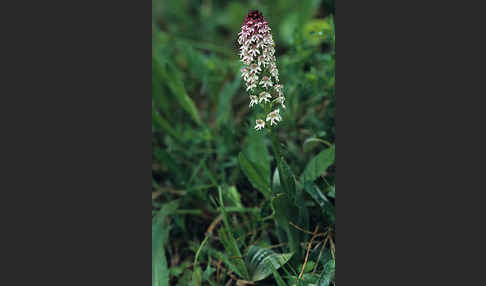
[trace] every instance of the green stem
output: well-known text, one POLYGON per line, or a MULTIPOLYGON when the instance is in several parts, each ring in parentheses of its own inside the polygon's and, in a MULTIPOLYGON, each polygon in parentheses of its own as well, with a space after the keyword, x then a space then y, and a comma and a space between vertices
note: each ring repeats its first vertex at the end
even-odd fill
POLYGON ((199 247, 196 253, 194 261, 194 266, 196 266, 198 261, 199 255, 201 250, 206 243, 209 237, 209 235, 207 235, 199 247))
POLYGON ((281 154, 280 145, 278 140, 277 135, 275 128, 271 128, 270 132, 270 136, 272 145, 273 152, 277 162, 277 167, 281 184, 282 184, 282 180, 281 180, 283 172, 282 173, 281 158, 281 154))

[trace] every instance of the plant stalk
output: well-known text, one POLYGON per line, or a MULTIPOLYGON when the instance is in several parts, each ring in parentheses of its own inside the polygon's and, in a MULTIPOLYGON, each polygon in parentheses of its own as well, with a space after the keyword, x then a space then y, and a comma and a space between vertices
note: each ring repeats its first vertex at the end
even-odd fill
POLYGON ((276 128, 271 128, 270 133, 271 143, 272 145, 272 149, 277 162, 277 168, 279 173, 279 177, 282 184, 282 174, 283 174, 282 170, 281 161, 282 156, 280 148, 280 145, 277 137, 277 133, 275 129, 276 128))

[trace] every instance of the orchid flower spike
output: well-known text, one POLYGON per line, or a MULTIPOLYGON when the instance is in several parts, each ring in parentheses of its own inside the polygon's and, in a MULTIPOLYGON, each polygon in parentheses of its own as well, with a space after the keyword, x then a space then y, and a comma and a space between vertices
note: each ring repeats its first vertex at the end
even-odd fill
MULTIPOLYGON (((241 68, 241 75, 246 84, 246 91, 251 92, 249 108, 263 104, 264 110, 272 110, 274 104, 280 104, 285 110, 283 90, 283 86, 279 82, 279 74, 276 63, 275 50, 275 45, 271 33, 271 29, 260 11, 249 11, 245 18, 240 31, 238 39, 240 46, 240 59, 244 66, 241 68), (260 96, 252 95, 256 93, 260 96)), ((279 108, 265 114, 265 120, 257 119, 255 129, 260 130, 264 128, 266 121, 270 121, 270 126, 276 125, 281 119, 279 108)))

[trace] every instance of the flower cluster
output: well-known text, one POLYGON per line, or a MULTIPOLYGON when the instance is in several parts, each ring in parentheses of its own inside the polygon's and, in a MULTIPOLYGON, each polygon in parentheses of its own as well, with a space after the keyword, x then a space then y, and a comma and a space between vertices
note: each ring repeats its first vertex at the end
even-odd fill
MULTIPOLYGON (((250 94, 250 108, 256 105, 263 104, 265 109, 272 109, 274 103, 279 104, 285 109, 285 98, 282 91, 283 87, 279 82, 279 73, 276 64, 274 43, 268 23, 264 18, 261 12, 257 11, 250 11, 244 20, 238 40, 240 47, 240 57, 244 66, 241 70, 241 75, 246 83, 246 89, 250 94)), ((280 110, 277 108, 265 115, 267 120, 257 119, 255 129, 259 130, 265 127, 265 121, 270 121, 270 125, 277 125, 277 121, 281 121, 280 110)))

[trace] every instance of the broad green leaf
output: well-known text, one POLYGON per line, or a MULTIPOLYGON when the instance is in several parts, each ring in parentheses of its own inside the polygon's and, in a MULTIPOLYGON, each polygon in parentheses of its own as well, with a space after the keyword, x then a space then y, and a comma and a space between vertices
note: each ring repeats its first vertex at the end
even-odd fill
POLYGON ((310 160, 301 176, 301 180, 304 182, 312 182, 326 171, 328 167, 334 163, 335 157, 335 146, 333 146, 320 152, 320 153, 310 160))
POLYGON ((247 155, 248 159, 252 162, 256 162, 263 167, 264 174, 263 172, 264 177, 270 179, 270 168, 271 158, 268 151, 265 141, 266 136, 263 136, 254 130, 251 130, 248 135, 248 145, 244 153, 247 155))
POLYGON ((296 253, 296 255, 293 259, 294 261, 300 259, 302 254, 300 243, 304 237, 305 234, 293 227, 289 227, 291 222, 305 228, 308 226, 308 212, 305 206, 305 202, 302 195, 296 191, 295 177, 290 168, 282 157, 280 162, 281 166, 282 175, 279 174, 281 190, 284 192, 273 202, 275 211, 275 217, 280 227, 284 228, 287 236, 287 241, 292 252, 296 253))
POLYGON ((293 255, 293 253, 285 253, 281 254, 277 253, 270 249, 266 249, 254 245, 250 246, 246 255, 244 256, 251 274, 251 281, 255 282, 262 280, 266 278, 272 274, 272 267, 276 270, 288 262, 293 255))
POLYGON ((290 222, 296 223, 299 216, 299 210, 293 203, 293 202, 286 193, 279 193, 274 196, 271 201, 274 211, 275 211, 274 218, 276 222, 279 227, 284 232, 279 234, 279 239, 281 243, 288 242, 291 252, 296 253, 296 259, 300 258, 301 254, 301 248, 300 244, 302 233, 294 227, 290 226, 290 222), (285 233, 286 239, 281 239, 283 234, 285 233))
POLYGON ((161 210, 159 212, 154 218, 152 224, 152 286, 169 286, 169 272, 166 259, 164 246, 167 240, 170 229, 168 225, 167 220, 168 215, 172 213, 176 209, 178 205, 178 201, 173 201, 163 205, 161 210))
MULTIPOLYGON (((309 211, 307 208, 307 203, 305 193, 302 184, 297 184, 295 189, 295 193, 294 204, 298 209, 298 216, 296 220, 294 222, 302 228, 305 229, 309 229, 310 221, 309 211)), ((303 240, 307 240, 309 235, 302 232, 300 234, 300 239, 303 240)))
POLYGON ((265 176, 265 168, 258 164, 254 162, 249 161, 248 157, 242 152, 240 152, 238 157, 241 169, 247 177, 253 186, 261 192, 265 197, 269 198, 271 193, 270 184, 269 182, 270 178, 265 176))
MULTIPOLYGON (((290 226, 290 222, 295 223, 305 228, 308 224, 308 213, 302 195, 298 194, 296 187, 294 174, 283 158, 280 159, 280 169, 282 173, 278 172, 278 176, 280 183, 279 188, 282 192, 275 195, 272 200, 272 204, 275 212, 274 217, 278 226, 282 228, 285 232, 287 239, 280 242, 288 242, 291 251, 297 254, 292 260, 297 260, 301 258, 301 248, 300 244, 305 234, 295 228, 290 226)), ((276 176, 274 173, 274 180, 276 176)))
POLYGON ((272 199, 271 203, 275 211, 275 219, 278 225, 282 227, 284 229, 288 229, 289 219, 290 216, 288 210, 291 209, 290 199, 287 197, 289 196, 284 193, 280 193, 275 195, 272 199))
POLYGON ((153 225, 152 228, 152 286, 168 286, 169 280, 169 272, 167 267, 167 263, 165 255, 164 244, 165 243, 162 239, 163 236, 165 236, 164 229, 162 229, 158 226, 153 225))

